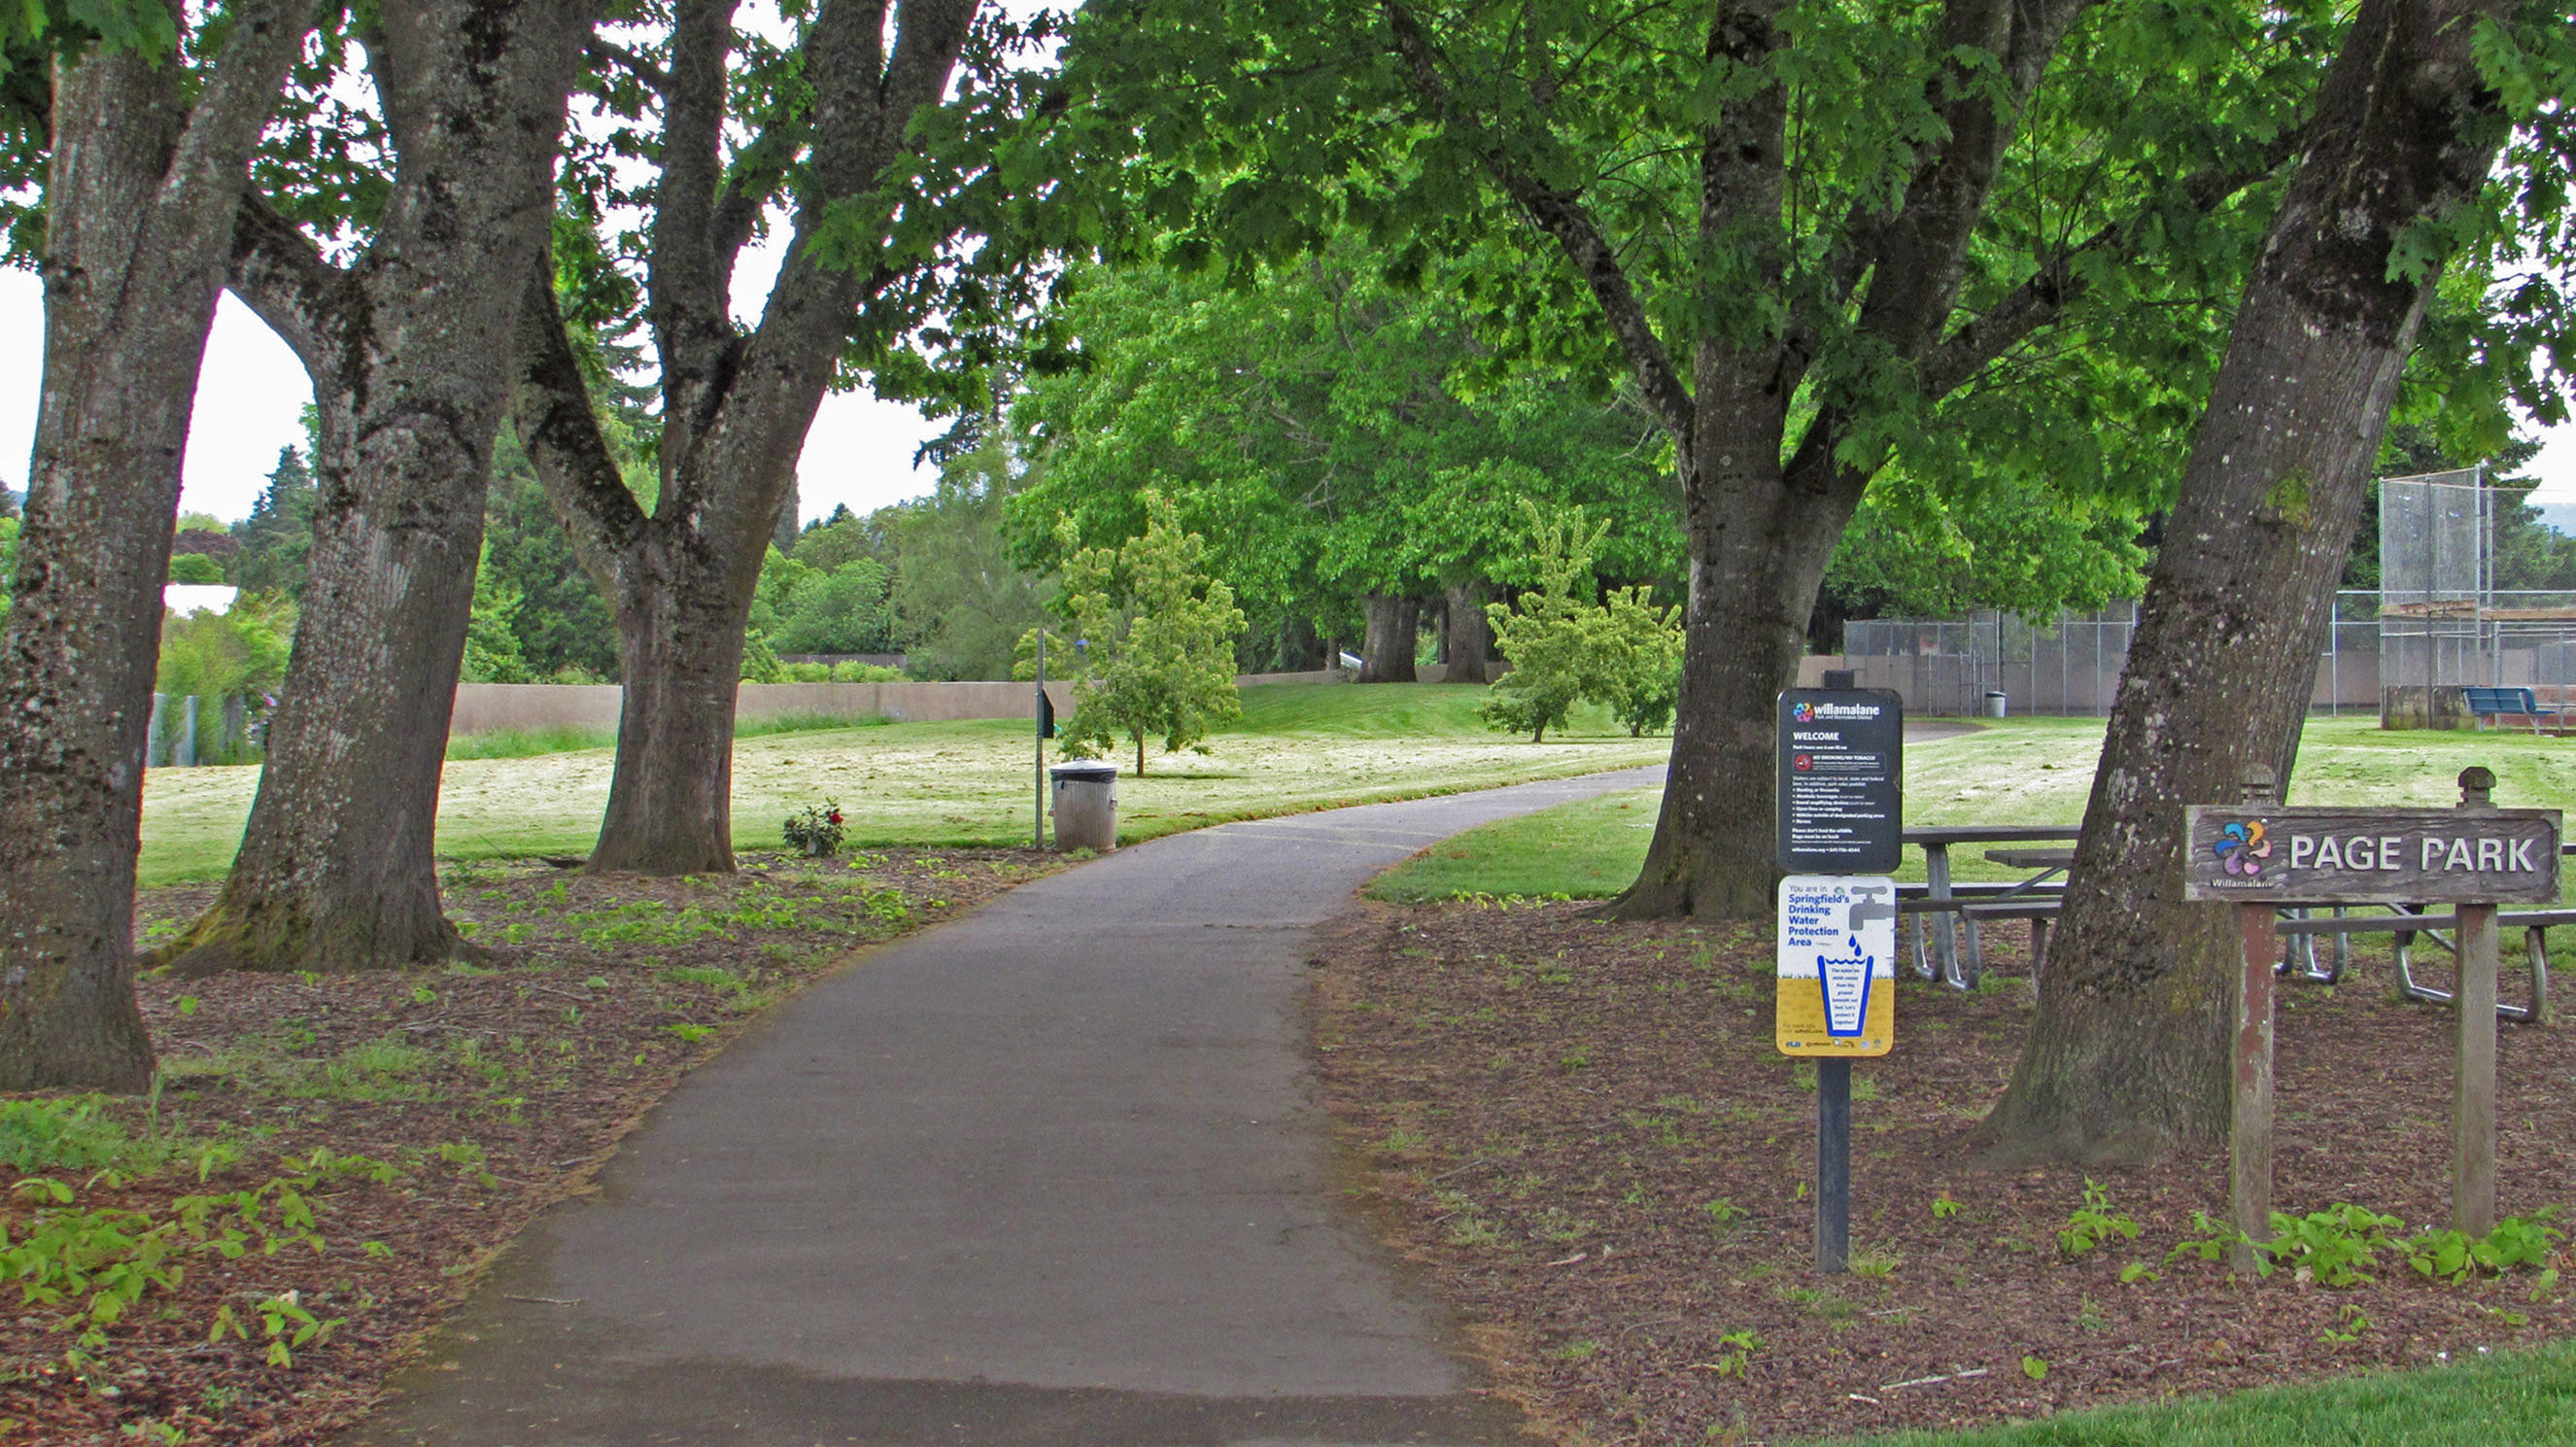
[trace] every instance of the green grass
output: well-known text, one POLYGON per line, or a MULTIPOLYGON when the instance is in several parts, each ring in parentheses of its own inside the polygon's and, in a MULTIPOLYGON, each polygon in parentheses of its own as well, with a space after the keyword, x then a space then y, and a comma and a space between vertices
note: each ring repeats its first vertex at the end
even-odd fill
MULTIPOLYGON (((2290 798, 2297 803, 2443 807, 2458 802, 2457 774, 2474 763, 2496 770, 2500 805, 2576 807, 2576 741, 2504 732, 2387 732, 2370 719, 2314 719, 2305 731, 2290 798)), ((1464 833, 1399 866, 1368 887, 1371 898, 1405 901, 1486 893, 1606 898, 1633 880, 1647 847, 1660 792, 1648 790, 1574 803, 1464 833)), ((1905 819, 1913 825, 2073 823, 2083 815, 2103 734, 2101 720, 2032 718, 2000 721, 1967 733, 1907 743, 1905 819)), ((1954 877, 1974 880, 2018 877, 1972 850, 1953 855, 1954 877)), ((1908 850, 1899 879, 1923 878, 1921 852, 1908 850)))
MULTIPOLYGON (((449 761, 504 758, 525 758, 564 753, 614 748, 615 729, 562 725, 529 730, 504 729, 450 738, 445 756, 449 761)), ((791 733, 832 731, 889 725, 892 721, 883 714, 851 715, 793 713, 737 722, 737 739, 791 733)))
MULTIPOLYGON (((1218 822, 1483 787, 1661 762, 1670 750, 1668 738, 1631 739, 1592 709, 1541 745, 1490 731, 1473 715, 1484 689, 1435 685, 1278 685, 1247 690, 1243 723, 1209 740, 1210 755, 1148 753, 1146 778, 1133 777, 1131 753, 1118 785, 1122 841, 1133 842, 1218 822)), ((852 847, 1013 845, 1028 843, 1035 782, 1028 722, 988 719, 742 735, 735 748, 733 783, 737 848, 777 848, 781 820, 792 810, 833 797, 848 815, 852 847)), ((445 771, 440 805, 439 852, 459 859, 588 852, 604 808, 614 759, 604 747, 523 756, 452 759, 445 771)), ((216 878, 229 866, 258 779, 257 767, 152 770, 146 785, 141 881, 147 885, 216 878)))
POLYGON ((1373 881, 1366 889, 1368 897, 1400 904, 1473 895, 1608 897, 1633 881, 1656 819, 1661 790, 1651 787, 1615 793, 1483 826, 1438 844, 1373 881))
POLYGON ((2495 1444, 2576 1444, 2576 1346, 2559 1344, 2526 1351, 2504 1352, 2422 1370, 2363 1374, 2302 1386, 2278 1387, 2171 1404, 2071 1412, 2040 1421, 1956 1432, 1905 1432, 1850 1440, 1872 1447, 2319 1447, 2323 1444, 2368 1444, 2372 1447, 2491 1447, 2495 1444))

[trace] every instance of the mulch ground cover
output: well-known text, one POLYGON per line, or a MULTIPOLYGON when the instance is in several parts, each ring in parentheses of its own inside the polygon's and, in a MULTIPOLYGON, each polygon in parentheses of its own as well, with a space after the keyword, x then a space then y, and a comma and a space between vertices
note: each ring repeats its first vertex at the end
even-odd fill
MULTIPOLYGON (((2193 1153, 2135 1170, 1981 1170, 1970 1137, 2011 1070, 2031 1009, 2028 957, 2019 930, 1989 929, 1987 984, 1973 993, 1905 979, 1894 1055, 1854 1065, 1854 1275, 1826 1278, 1812 1267, 1813 1068, 1779 1057, 1772 1042, 1774 954, 1764 931, 1585 921, 1579 905, 1373 908, 1330 935, 1318 961, 1315 1031, 1328 1103, 1392 1242, 1466 1322, 1509 1391, 1567 1440, 1588 1443, 1762 1443, 1913 1427, 1961 1426, 2383 1366, 2419 1366, 2567 1333, 2576 1320, 2553 1271, 2569 1263, 2552 1240, 2545 1263, 2444 1281, 2413 1269, 2404 1242, 2448 1221, 2453 1013, 2395 997, 2385 953, 2365 953, 2338 988, 2284 982, 2279 1030, 2276 1207, 2302 1216, 2350 1204, 2403 1221, 2314 1229, 2321 1250, 2365 1249, 2350 1286, 2328 1259, 2286 1256, 2270 1277, 2238 1277, 2183 1244, 2216 1237, 2193 1213, 2225 1217, 2224 1154, 2193 1153)), ((2501 1025, 2499 1211, 2525 1215, 2576 1196, 2576 1029, 2501 1025)), ((2418 978, 2441 984, 2447 957, 2420 948, 2418 978)), ((2508 959, 2506 997, 2520 998, 2524 971, 2508 959)))
MULTIPOLYGON (((21 1290, 0 1298, 0 1442, 303 1444, 362 1413, 411 1345, 536 1211, 584 1185, 646 1109, 766 1005, 846 962, 853 950, 952 915, 1062 862, 1028 850, 895 850, 822 861, 750 855, 740 875, 656 881, 516 864, 454 866, 444 878, 449 912, 489 954, 479 966, 345 975, 236 974, 192 981, 145 978, 139 992, 163 1067, 155 1098, 71 1103, 0 1098, 0 1157, 25 1177, 0 1205, 0 1266, 21 1290)), ((207 904, 211 889, 148 891, 137 910, 141 938, 166 938, 207 904)))

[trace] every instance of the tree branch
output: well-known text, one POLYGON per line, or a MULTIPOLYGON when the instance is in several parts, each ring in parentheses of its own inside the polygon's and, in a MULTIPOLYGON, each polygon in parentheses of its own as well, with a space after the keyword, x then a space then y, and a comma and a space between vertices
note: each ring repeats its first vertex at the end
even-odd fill
POLYGON ((239 13, 211 72, 188 112, 166 172, 180 206, 165 244, 181 249, 216 245, 222 226, 234 224, 238 198, 247 193, 246 160, 278 103, 283 82, 299 51, 311 11, 288 0, 250 0, 239 13))
POLYGON ((735 0, 679 0, 675 10, 648 272, 651 319, 663 373, 664 415, 662 462, 664 511, 684 510, 689 502, 676 487, 685 460, 722 397, 738 346, 729 311, 730 270, 714 249, 711 224, 724 176, 721 148, 729 91, 728 72, 735 0))
MULTIPOLYGON (((2133 253, 2154 211, 2144 207, 2138 213, 2101 228, 2081 242, 2060 250, 2013 290, 1959 326, 1925 354, 1918 366, 1918 384, 1924 397, 1935 400, 1944 397, 2041 328, 2055 321, 2086 292, 2086 284, 2075 268, 2079 261, 2096 253, 2125 258, 2133 253)), ((2279 135, 2242 166, 2204 172, 2185 180, 2179 188, 2186 206, 2203 214, 2212 211, 2246 188, 2272 175, 2300 151, 2305 132, 2279 135)))
POLYGON ((1916 357, 1936 340, 1962 286, 1970 244, 2004 157, 2032 93, 2068 29, 2092 0, 1949 0, 1942 22, 1941 51, 1947 58, 1928 86, 1949 136, 1913 175, 1897 215, 1887 224, 1869 261, 1874 273, 1859 321, 1862 331, 1880 339, 1899 357, 1916 357), (1993 57, 2003 94, 1957 55, 1965 50, 1993 57))
POLYGON ((593 64, 605 61, 615 64, 628 72, 657 95, 668 96, 671 84, 669 73, 648 58, 628 47, 616 44, 594 35, 586 43, 586 59, 593 64))
POLYGON ((1691 397, 1615 253, 1576 196, 1547 187, 1512 164, 1459 108, 1442 73, 1437 51, 1403 0, 1389 0, 1385 6, 1396 48, 1419 100, 1446 127, 1467 141, 1498 184, 1544 233, 1555 241, 1590 289, 1627 356, 1643 397, 1687 458, 1692 453, 1694 410, 1691 397))
POLYGON ((652 524, 628 487, 599 427, 587 382, 566 331, 552 285, 551 266, 542 263, 533 269, 514 342, 512 404, 521 443, 533 464, 553 510, 567 530, 583 568, 612 600, 626 596, 621 584, 627 558, 652 524))
POLYGON ((335 374, 343 357, 337 314, 351 302, 349 274, 330 264, 310 239, 255 192, 245 189, 237 204, 228 282, 230 290, 294 351, 307 372, 319 377, 335 374))

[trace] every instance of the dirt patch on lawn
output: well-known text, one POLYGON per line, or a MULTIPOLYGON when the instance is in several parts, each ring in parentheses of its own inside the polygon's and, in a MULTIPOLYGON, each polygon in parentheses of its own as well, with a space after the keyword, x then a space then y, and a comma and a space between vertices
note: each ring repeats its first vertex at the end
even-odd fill
MULTIPOLYGON (((2028 953, 2018 930, 1989 930, 1987 987, 1969 994, 1906 979, 1892 1057, 1855 1063, 1854 1250, 1861 1274, 1825 1279, 1812 1269, 1813 1073, 1773 1050, 1773 950, 1761 931, 1585 921, 1577 904, 1495 908, 1458 904, 1370 910, 1329 935, 1319 960, 1316 1037, 1330 1108, 1402 1251, 1468 1320, 1513 1392, 1569 1440, 1591 1443, 1755 1443, 1912 1427, 1950 1427, 2379 1366, 2419 1365, 2565 1333, 2576 1322, 2564 1292, 2537 1266, 2450 1283, 2419 1274, 2400 1245, 2377 1246, 2364 1283, 2333 1289, 2293 1266, 2243 1281, 2179 1245, 2214 1236, 2193 1214, 2225 1215, 2225 1160, 2214 1152, 2116 1172, 2087 1175, 2071 1168, 1989 1173, 1970 1164, 1969 1131, 2002 1089, 2029 1017, 2028 953)), ((2277 1206, 2302 1214, 2349 1202, 2403 1220, 2378 1232, 2399 1242, 2447 1218, 2453 1017, 2445 1008, 2393 999, 2387 963, 2366 954, 2338 989, 2285 983, 2279 1033, 2277 1206)), ((2502 1026, 2500 1210, 2524 1214, 2575 1196, 2574 1031, 2502 1026)), ((2507 997, 2520 998, 2522 970, 2508 966, 2507 997)))
MULTIPOLYGON (((539 865, 457 865, 444 876, 448 909, 492 953, 488 967, 336 976, 235 974, 194 981, 145 979, 138 990, 164 1069, 158 1097, 64 1106, 0 1099, 0 1144, 30 1178, 0 1208, 0 1260, 19 1287, 0 1314, 0 1442, 302 1444, 363 1413, 412 1344, 537 1210, 581 1187, 651 1104, 763 1008, 849 960, 852 950, 949 917, 1064 861, 1028 850, 893 850, 823 861, 750 855, 741 875, 672 880, 589 876, 539 865), (118 1263, 140 1263, 148 1277, 115 1276, 118 1263)), ((147 891, 137 911, 142 938, 167 938, 210 902, 211 888, 147 891)))

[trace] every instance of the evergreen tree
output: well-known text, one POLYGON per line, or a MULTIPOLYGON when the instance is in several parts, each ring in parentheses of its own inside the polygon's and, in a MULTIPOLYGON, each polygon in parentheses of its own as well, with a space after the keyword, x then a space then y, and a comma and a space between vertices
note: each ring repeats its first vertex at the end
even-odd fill
POLYGON ((496 448, 495 473, 487 494, 483 572, 517 593, 521 601, 509 624, 519 659, 532 678, 615 681, 619 675, 615 622, 594 581, 580 565, 570 541, 508 428, 504 428, 496 448))
POLYGON ((317 501, 316 487, 302 452, 292 446, 281 448, 278 461, 250 514, 230 530, 242 545, 234 576, 241 587, 256 591, 279 591, 295 597, 302 593, 312 538, 312 523, 317 501))

